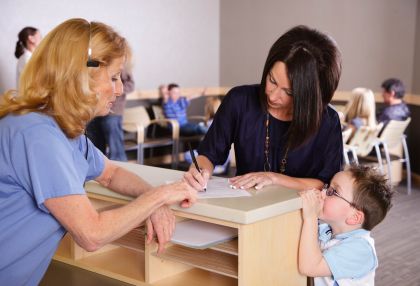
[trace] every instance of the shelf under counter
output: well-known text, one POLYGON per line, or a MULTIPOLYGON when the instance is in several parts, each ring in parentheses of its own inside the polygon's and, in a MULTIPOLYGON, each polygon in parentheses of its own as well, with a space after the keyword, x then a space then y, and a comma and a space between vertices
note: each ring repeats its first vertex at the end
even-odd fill
POLYGON ((145 283, 145 273, 144 266, 145 262, 144 251, 134 250, 122 247, 115 246, 111 246, 111 248, 91 253, 85 257, 78 259, 73 259, 72 248, 75 242, 74 243, 69 235, 66 235, 61 242, 61 243, 54 256, 54 260, 82 268, 83 269, 107 276, 128 283, 135 285, 149 285, 145 283))

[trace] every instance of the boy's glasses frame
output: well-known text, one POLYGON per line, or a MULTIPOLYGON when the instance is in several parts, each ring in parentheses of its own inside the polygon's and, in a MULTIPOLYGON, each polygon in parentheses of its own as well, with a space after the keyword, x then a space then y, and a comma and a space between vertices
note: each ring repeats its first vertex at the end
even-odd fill
POLYGON ((335 196, 339 198, 340 198, 346 202, 351 206, 357 209, 356 205, 352 202, 351 202, 338 193, 335 188, 328 184, 324 184, 324 185, 322 189, 326 194, 328 196, 335 196))

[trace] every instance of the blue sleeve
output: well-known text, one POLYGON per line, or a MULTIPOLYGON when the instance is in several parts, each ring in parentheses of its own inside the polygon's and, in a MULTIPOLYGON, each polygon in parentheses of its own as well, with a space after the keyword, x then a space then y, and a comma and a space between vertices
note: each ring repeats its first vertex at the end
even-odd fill
POLYGON ((357 279, 362 277, 377 267, 377 259, 374 251, 369 243, 366 239, 359 237, 348 239, 336 245, 331 247, 323 252, 323 255, 332 273, 334 279, 337 280, 345 278, 353 278, 357 279))
POLYGON ((189 100, 185 97, 181 97, 180 100, 180 104, 183 109, 186 109, 189 105, 190 104, 189 100))
POLYGON ((350 121, 350 125, 351 124, 357 129, 358 129, 362 126, 364 125, 362 118, 358 117, 354 118, 350 121))
POLYGON ((379 115, 378 118, 378 122, 384 122, 385 125, 390 119, 391 121, 390 113, 390 109, 389 107, 385 107, 379 115))
POLYGON ((238 121, 238 103, 234 101, 235 97, 234 95, 235 87, 225 96, 219 108, 216 113, 212 123, 203 140, 200 144, 198 149, 198 153, 207 157, 211 161, 214 166, 223 164, 227 160, 236 129, 236 124, 238 121))
POLYGON ((324 145, 323 149, 324 153, 322 166, 320 171, 316 177, 325 183, 329 183, 332 178, 337 172, 341 171, 343 163, 343 142, 342 135, 341 126, 338 115, 333 109, 329 108, 327 112, 333 112, 333 114, 329 114, 331 123, 328 126, 329 131, 325 136, 327 137, 323 141, 324 145))
POLYGON ((45 212, 49 212, 44 205, 44 201, 50 198, 58 197, 77 194, 85 194, 83 186, 87 173, 90 177, 94 177, 99 173, 99 169, 103 169, 103 159, 100 159, 97 151, 89 152, 89 165, 84 157, 84 154, 80 148, 76 148, 56 127, 44 125, 39 128, 33 128, 21 133, 14 137, 14 143, 12 149, 13 166, 20 184, 34 199, 38 207, 45 212))
MULTIPOLYGON (((87 140, 88 144, 88 157, 87 159, 89 166, 86 176, 85 181, 92 180, 99 176, 102 172, 104 168, 105 160, 105 155, 92 143, 90 139, 87 140)), ((85 135, 83 135, 79 137, 81 147, 79 149, 85 152, 86 148, 85 150, 86 139, 85 135)))

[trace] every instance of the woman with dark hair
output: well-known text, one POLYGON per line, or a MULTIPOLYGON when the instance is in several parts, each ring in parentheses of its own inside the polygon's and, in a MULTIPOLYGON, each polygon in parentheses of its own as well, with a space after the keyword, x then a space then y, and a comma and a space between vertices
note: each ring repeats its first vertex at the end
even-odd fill
POLYGON ((38 29, 31 27, 25 27, 19 32, 15 50, 15 56, 18 60, 17 67, 17 71, 16 76, 17 74, 16 84, 18 88, 20 75, 25 65, 29 60, 35 48, 37 47, 41 40, 41 35, 38 29))
POLYGON ((342 161, 342 139, 340 123, 337 112, 328 105, 338 85, 341 72, 341 56, 334 40, 322 33, 304 26, 297 26, 288 31, 277 40, 271 48, 264 67, 261 83, 257 85, 234 87, 225 97, 205 138, 200 145, 197 158, 198 164, 202 170, 198 172, 192 165, 184 178, 197 190, 203 189, 215 165, 223 163, 227 158, 232 142, 235 148, 237 171, 237 177, 229 179, 233 188, 260 188, 264 186, 274 184, 297 190, 305 190, 311 188, 320 188, 332 178, 341 169, 342 161))

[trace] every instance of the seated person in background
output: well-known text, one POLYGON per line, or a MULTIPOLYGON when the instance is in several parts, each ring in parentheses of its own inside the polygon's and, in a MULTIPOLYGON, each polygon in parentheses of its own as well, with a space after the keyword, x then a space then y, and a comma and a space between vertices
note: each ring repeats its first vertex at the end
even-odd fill
POLYGON ((300 193, 303 203, 303 224, 299 249, 299 271, 304 275, 315 278, 315 286, 322 285, 374 285, 375 270, 378 265, 373 238, 370 237, 370 230, 384 219, 391 206, 392 193, 385 177, 372 168, 364 166, 353 166, 348 170, 337 173, 332 180, 330 186, 325 185, 322 191, 314 189, 300 193), (323 224, 318 224, 318 218, 322 220, 323 224))
POLYGON ((382 84, 383 91, 382 95, 386 106, 378 115, 378 122, 383 122, 385 126, 390 120, 394 120, 403 121, 410 117, 410 111, 407 105, 403 100, 405 92, 405 88, 401 80, 395 78, 386 79, 382 84))
MULTIPOLYGON (((190 103, 186 97, 181 97, 179 85, 173 83, 168 85, 169 97, 167 101, 163 103, 163 111, 166 118, 171 119, 175 119, 179 122, 180 128, 180 134, 186 136, 205 134, 207 132, 207 128, 205 125, 194 123, 188 122, 187 113, 187 109, 190 103)), ((204 92, 198 96, 190 97, 190 99, 203 95, 204 92)))
MULTIPOLYGON (((221 104, 221 100, 219 98, 215 97, 210 97, 206 99, 206 103, 204 109, 207 127, 208 128, 209 128, 213 121, 213 119, 218 109, 221 104)), ((230 158, 229 156, 223 165, 216 165, 214 169, 213 174, 217 175, 218 174, 222 174, 227 173, 229 166, 230 158)), ((191 154, 187 151, 184 156, 185 156, 185 161, 191 164, 192 162, 191 154)), ((198 154, 197 150, 194 150, 195 155, 198 156, 198 154)))
POLYGON ((158 88, 158 95, 159 93, 158 104, 162 106, 163 106, 163 104, 167 102, 169 98, 168 86, 164 84, 160 84, 158 88))
POLYGON ((359 87, 352 90, 352 96, 346 106, 344 113, 344 129, 352 128, 353 133, 362 126, 367 126, 374 129, 377 125, 376 120, 376 111, 374 94, 371 89, 363 88, 359 87))

